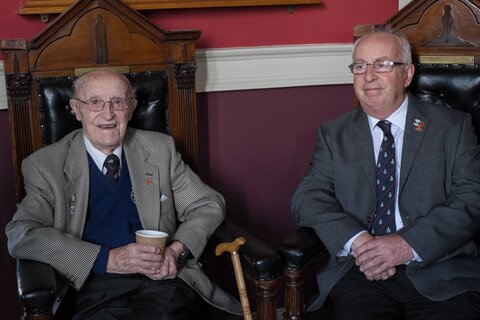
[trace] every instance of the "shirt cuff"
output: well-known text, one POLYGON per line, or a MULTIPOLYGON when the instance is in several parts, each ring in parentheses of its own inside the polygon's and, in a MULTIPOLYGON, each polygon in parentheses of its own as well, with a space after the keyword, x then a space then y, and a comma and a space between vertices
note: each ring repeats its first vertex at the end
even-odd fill
POLYGON ((410 260, 412 261, 423 262, 423 261, 419 256, 416 251, 412 248, 413 256, 414 257, 410 260))
POLYGON ((351 247, 354 241, 355 241, 357 237, 366 232, 369 232, 365 230, 362 230, 356 234, 349 240, 347 242, 342 249, 337 255, 337 256, 341 256, 352 255, 352 251, 351 247))

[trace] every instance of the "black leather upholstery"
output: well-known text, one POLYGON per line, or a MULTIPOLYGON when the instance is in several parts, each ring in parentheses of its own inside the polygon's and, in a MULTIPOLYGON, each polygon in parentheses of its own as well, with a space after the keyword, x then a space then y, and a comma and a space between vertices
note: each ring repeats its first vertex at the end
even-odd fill
POLYGON ((49 311, 49 310, 53 304, 55 285, 55 274, 52 267, 44 263, 28 260, 17 260, 17 278, 20 298, 23 306, 29 313, 40 314, 49 311))
POLYGON ((434 103, 467 112, 472 115, 474 125, 477 135, 480 140, 480 65, 445 64, 441 65, 435 64, 415 64, 416 70, 415 75, 408 89, 409 91, 422 100, 434 102, 434 103))
POLYGON ((316 235, 313 229, 306 227, 300 227, 296 232, 290 235, 283 241, 279 249, 279 254, 283 262, 283 267, 288 270, 300 270, 310 263, 313 257, 322 259, 326 259, 328 256, 328 252, 323 244, 316 235))
MULTIPOLYGON (((42 131, 42 144, 47 145, 53 143, 59 140, 68 133, 73 130, 81 127, 81 123, 77 121, 73 112, 69 105, 69 101, 73 94, 72 84, 75 78, 73 77, 54 77, 50 78, 39 78, 35 79, 36 88, 39 96, 42 131)), ((138 104, 128 126, 140 129, 169 133, 168 112, 168 83, 165 72, 149 73, 132 73, 126 74, 135 90, 138 100, 138 104)))

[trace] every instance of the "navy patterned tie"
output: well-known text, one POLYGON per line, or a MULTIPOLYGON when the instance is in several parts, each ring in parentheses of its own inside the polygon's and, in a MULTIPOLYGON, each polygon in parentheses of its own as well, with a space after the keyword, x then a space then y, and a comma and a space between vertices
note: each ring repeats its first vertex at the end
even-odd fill
POLYGON ((118 156, 114 155, 116 154, 111 154, 105 159, 104 166, 107 170, 106 174, 105 175, 111 182, 116 183, 117 181, 120 162, 118 156))
POLYGON ((377 122, 377 126, 383 130, 384 134, 378 157, 376 170, 377 198, 377 205, 374 220, 371 229, 371 234, 376 236, 390 234, 396 232, 395 215, 396 170, 395 155, 395 146, 394 139, 391 133, 391 123, 385 120, 377 122))

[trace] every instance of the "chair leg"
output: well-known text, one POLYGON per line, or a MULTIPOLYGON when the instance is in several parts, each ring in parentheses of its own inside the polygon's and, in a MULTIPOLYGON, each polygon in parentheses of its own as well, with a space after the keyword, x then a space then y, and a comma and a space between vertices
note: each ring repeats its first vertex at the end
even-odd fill
POLYGON ((255 280, 255 287, 257 302, 257 320, 277 320, 276 301, 276 291, 278 282, 278 278, 268 280, 255 280))
POLYGON ((303 285, 303 272, 300 270, 288 270, 284 269, 283 273, 284 277, 285 287, 285 310, 283 316, 283 320, 304 320, 305 318, 304 306, 303 285))

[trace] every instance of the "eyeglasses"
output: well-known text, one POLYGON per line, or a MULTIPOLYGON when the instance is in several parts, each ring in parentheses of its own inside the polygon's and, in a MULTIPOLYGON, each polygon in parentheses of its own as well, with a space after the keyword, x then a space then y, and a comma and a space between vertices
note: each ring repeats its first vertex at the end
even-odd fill
POLYGON ((348 66, 353 74, 363 74, 367 71, 368 65, 372 65, 373 66, 373 70, 378 73, 385 73, 390 72, 392 71, 394 66, 402 65, 406 64, 402 62, 396 62, 387 60, 383 60, 381 61, 376 61, 372 63, 360 62, 362 63, 353 63, 348 66))
POLYGON ((121 98, 112 98, 111 100, 107 101, 97 98, 92 98, 85 101, 83 101, 79 99, 74 99, 82 103, 86 104, 87 107, 90 111, 99 112, 103 111, 106 104, 109 103, 112 107, 113 110, 118 111, 124 110, 128 108, 128 101, 132 100, 133 99, 121 98))

